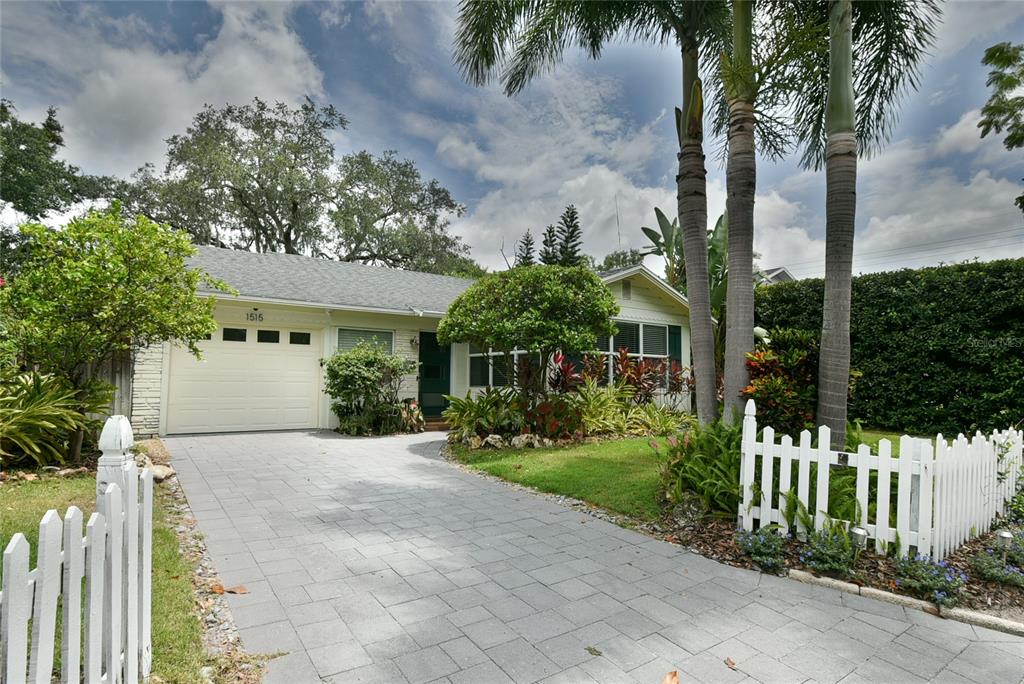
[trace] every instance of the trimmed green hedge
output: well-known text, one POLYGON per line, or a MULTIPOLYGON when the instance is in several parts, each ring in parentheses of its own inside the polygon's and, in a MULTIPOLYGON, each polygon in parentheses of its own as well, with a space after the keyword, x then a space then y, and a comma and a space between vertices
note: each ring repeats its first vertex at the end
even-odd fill
MULTIPOLYGON (((949 435, 981 429, 1004 428, 1024 419, 1024 258, 869 274, 853 278, 851 322, 852 367, 864 374, 857 382, 849 415, 867 425, 921 434, 940 432, 949 435)), ((758 325, 820 331, 823 280, 811 279, 757 288, 756 315, 758 325)))

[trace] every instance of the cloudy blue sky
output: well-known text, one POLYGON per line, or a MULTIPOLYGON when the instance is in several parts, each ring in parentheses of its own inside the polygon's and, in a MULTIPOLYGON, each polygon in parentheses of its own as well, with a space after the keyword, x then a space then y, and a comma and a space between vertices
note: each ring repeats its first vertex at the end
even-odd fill
MULTIPOLYGON (((675 50, 624 44, 614 46, 596 63, 577 53, 514 99, 463 83, 450 58, 457 7, 447 3, 238 3, 160 2, 55 4, 4 2, 0 9, 0 92, 16 103, 23 117, 41 118, 48 104, 57 105, 66 128, 66 159, 90 173, 128 174, 147 161, 162 164, 165 138, 184 129, 203 104, 243 103, 255 96, 296 103, 306 96, 336 105, 352 122, 336 139, 337 151, 394 149, 415 160, 426 175, 438 177, 469 210, 452 225, 472 247, 476 259, 491 268, 502 266, 501 247, 509 254, 518 235, 554 221, 566 203, 578 205, 586 232, 585 249, 599 257, 618 247, 644 246, 640 226, 654 223, 653 207, 674 207, 675 140, 671 111, 680 99, 680 65, 675 50)), ((1024 256, 1024 220, 1013 204, 1024 176, 1024 153, 1004 151, 1000 138, 978 138, 978 110, 987 98, 981 52, 996 41, 1024 39, 1024 2, 950 2, 919 91, 905 99, 899 124, 885 152, 860 164, 856 270, 867 271, 980 258, 1024 256)), ((824 175, 800 170, 794 160, 760 164, 755 245, 764 266, 786 265, 797 275, 818 275, 823 269, 824 175)), ((709 198, 712 220, 724 207, 724 171, 709 159, 709 198)))

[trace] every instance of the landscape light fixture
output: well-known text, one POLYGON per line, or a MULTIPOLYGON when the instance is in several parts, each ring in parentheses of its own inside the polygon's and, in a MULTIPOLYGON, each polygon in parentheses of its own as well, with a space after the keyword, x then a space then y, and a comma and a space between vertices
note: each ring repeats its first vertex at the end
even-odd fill
POLYGON ((858 549, 863 549, 866 547, 868 538, 868 533, 866 529, 858 526, 851 529, 850 532, 854 545, 858 549))
POLYGON ((1008 551, 1013 541, 1013 534, 1008 530, 1002 529, 995 532, 996 544, 1002 551, 1002 558, 1004 566, 1006 565, 1008 551))

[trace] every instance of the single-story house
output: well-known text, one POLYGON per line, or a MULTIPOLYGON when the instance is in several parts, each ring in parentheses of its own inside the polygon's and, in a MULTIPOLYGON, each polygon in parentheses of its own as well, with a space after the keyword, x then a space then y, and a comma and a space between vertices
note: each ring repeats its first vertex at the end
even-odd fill
MULTIPOLYGON (((476 388, 502 382, 486 352, 461 343, 443 347, 437 341, 436 328, 451 302, 473 282, 465 279, 278 253, 261 254, 206 246, 200 247, 191 264, 237 289, 237 296, 215 292, 217 331, 199 344, 203 357, 197 360, 184 347, 170 343, 149 347, 136 353, 130 393, 132 426, 139 435, 268 430, 332 428, 337 424, 323 389, 323 362, 337 350, 350 348, 368 338, 418 363, 418 373, 404 378, 401 395, 418 399, 426 416, 439 416, 445 405, 444 395, 464 395, 476 388)), ((646 267, 640 265, 602 274, 621 307, 615 340, 601 339, 598 351, 608 354, 624 346, 637 356, 674 359, 689 366, 690 351, 687 300, 646 267)))

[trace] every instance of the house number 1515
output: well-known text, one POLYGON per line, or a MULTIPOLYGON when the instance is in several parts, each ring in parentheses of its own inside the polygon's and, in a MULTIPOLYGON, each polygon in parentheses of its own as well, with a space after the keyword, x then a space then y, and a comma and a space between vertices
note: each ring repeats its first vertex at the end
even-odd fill
POLYGON ((263 313, 257 312, 250 312, 246 314, 246 320, 252 322, 262 322, 264 319, 263 313))

